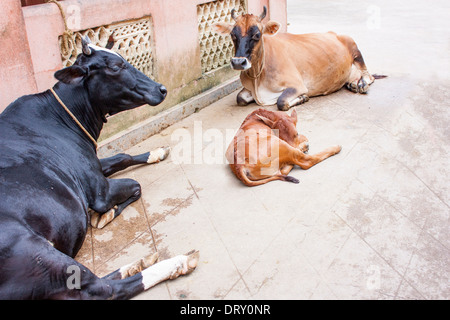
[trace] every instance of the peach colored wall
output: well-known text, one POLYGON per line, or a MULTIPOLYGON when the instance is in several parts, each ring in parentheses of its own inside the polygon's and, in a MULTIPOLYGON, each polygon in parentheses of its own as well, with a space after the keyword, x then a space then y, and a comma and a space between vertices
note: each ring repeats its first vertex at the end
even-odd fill
POLYGON ((274 20, 278 22, 282 25, 280 32, 287 32, 287 8, 286 3, 285 1, 273 0, 269 0, 268 3, 268 7, 270 14, 270 20, 274 20))
MULTIPOLYGON (((198 39, 197 12, 197 4, 206 3, 212 0, 197 0, 193 1, 181 0, 65 0, 60 3, 66 13, 69 26, 73 31, 83 30, 120 21, 133 19, 151 15, 153 20, 154 34, 154 50, 156 79, 167 86, 169 90, 180 87, 202 76, 200 60, 200 49, 198 39)), ((0 53, 0 77, 10 77, 7 70, 15 66, 19 68, 16 73, 20 78, 11 77, 10 90, 3 80, 0 84, 1 99, 0 104, 0 112, 13 100, 19 95, 43 91, 55 84, 54 72, 62 68, 58 38, 64 31, 64 24, 58 7, 54 3, 24 7, 20 10, 20 1, 14 0, 2 0, 0 7, 1 11, 0 26, 5 24, 9 27, 14 28, 16 34, 2 38, 2 42, 13 41, 16 54, 8 54, 0 53), (15 3, 15 15, 23 20, 6 17, 3 13, 8 3, 15 3), (21 62, 15 61, 22 56, 21 62), (19 11, 23 10, 23 18, 19 11), (23 64, 26 68, 20 69, 23 64), (18 39, 22 41, 17 43, 18 39)), ((274 17, 286 27, 286 0, 247 0, 247 6, 249 13, 260 14, 264 5, 268 6, 270 18, 274 17)))
POLYGON ((36 92, 36 83, 33 74, 33 68, 27 40, 27 36, 25 32, 25 26, 20 1, 14 0, 2 0, 0 3, 0 80, 0 113, 11 102, 20 96, 31 93, 36 92))

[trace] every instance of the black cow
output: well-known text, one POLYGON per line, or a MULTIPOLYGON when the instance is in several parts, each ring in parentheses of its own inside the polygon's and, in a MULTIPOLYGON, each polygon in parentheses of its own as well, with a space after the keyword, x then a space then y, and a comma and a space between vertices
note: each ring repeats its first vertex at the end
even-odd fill
POLYGON ((121 212, 128 205, 142 196, 139 183, 130 179, 110 179, 105 177, 132 165, 163 160, 169 152, 164 148, 134 157, 124 154, 101 160, 97 159, 95 142, 106 119, 104 115, 135 108, 144 104, 157 105, 165 99, 167 92, 165 87, 151 80, 128 63, 119 55, 107 49, 94 46, 83 38, 83 53, 79 55, 74 65, 56 72, 55 76, 59 81, 52 89, 39 94, 21 97, 6 108, 0 118, 0 299, 127 299, 164 280, 191 272, 197 266, 198 252, 182 255, 154 264, 155 256, 150 256, 120 269, 101 279, 73 259, 82 245, 89 223, 102 227, 121 212), (89 207, 97 213, 90 222, 89 207))

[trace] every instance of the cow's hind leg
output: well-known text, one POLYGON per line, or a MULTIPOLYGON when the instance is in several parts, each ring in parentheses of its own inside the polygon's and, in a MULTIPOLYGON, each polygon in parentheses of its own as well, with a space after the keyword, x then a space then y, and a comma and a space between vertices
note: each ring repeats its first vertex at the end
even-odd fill
POLYGON ((132 156, 127 154, 122 153, 108 158, 100 159, 100 162, 102 167, 102 171, 105 177, 107 177, 117 172, 125 169, 131 166, 141 164, 149 164, 161 161, 167 158, 170 151, 170 147, 161 147, 146 153, 141 154, 136 156, 132 156))
POLYGON ((292 162, 297 165, 306 170, 310 168, 320 162, 340 152, 342 148, 341 146, 333 146, 326 149, 322 151, 312 155, 306 154, 297 149, 292 148, 292 162))
POLYGON ((16 269, 13 275, 18 275, 8 297, 14 299, 125 299, 129 299, 163 281, 176 278, 190 273, 196 268, 199 258, 198 250, 184 255, 180 255, 157 263, 135 274, 122 279, 113 279, 109 276, 99 278, 83 265, 51 246, 47 240, 40 237, 32 236, 32 241, 24 242, 21 249, 13 262, 8 262, 8 268, 16 262, 16 269))
POLYGON ((0 298, 5 299, 55 299, 107 299, 112 297, 112 287, 106 282, 100 279, 96 276, 87 268, 70 257, 52 246, 47 239, 30 232, 28 234, 24 234, 14 246, 14 256, 5 262, 2 274, 10 285, 9 291, 7 295, 3 296, 0 289, 0 298))
POLYGON ((348 89, 356 93, 367 93, 369 86, 374 82, 374 78, 368 71, 361 53, 353 39, 349 36, 341 35, 342 36, 337 36, 340 41, 347 46, 348 49, 353 58, 352 69, 348 80, 346 86, 348 89))
POLYGON ((127 206, 141 197, 141 188, 138 182, 131 179, 106 179, 106 185, 101 188, 97 194, 94 204, 89 207, 95 212, 91 212, 91 226, 98 228, 102 228, 123 212, 127 206))
POLYGON ((128 299, 154 286, 163 281, 176 278, 182 275, 186 275, 192 272, 197 266, 199 259, 199 251, 192 251, 185 255, 180 255, 157 263, 139 273, 121 280, 109 281, 113 290, 113 299, 128 299))
POLYGON ((133 263, 126 265, 102 278, 105 278, 103 279, 118 280, 123 279, 134 275, 143 271, 156 263, 158 259, 158 252, 153 254, 149 255, 138 260, 133 263))
POLYGON ((278 109, 282 111, 286 111, 290 109, 292 107, 303 103, 308 101, 310 99, 309 98, 306 93, 307 89, 305 88, 301 90, 291 87, 287 87, 289 88, 285 89, 278 99, 277 101, 277 105, 278 109))
POLYGON ((352 66, 351 74, 350 74, 348 82, 346 84, 347 89, 348 89, 353 92, 362 94, 367 93, 368 89, 369 89, 369 85, 373 83, 373 76, 369 75, 366 69, 365 73, 368 75, 364 75, 364 74, 354 63, 352 66))

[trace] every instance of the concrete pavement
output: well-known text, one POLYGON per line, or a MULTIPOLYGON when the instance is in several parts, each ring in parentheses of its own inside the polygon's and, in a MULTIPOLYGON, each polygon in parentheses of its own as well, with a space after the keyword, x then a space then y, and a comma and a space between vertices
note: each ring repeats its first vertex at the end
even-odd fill
POLYGON ((358 95, 343 89, 328 96, 312 98, 306 104, 296 107, 299 118, 298 130, 309 138, 311 154, 338 143, 343 146, 341 153, 307 170, 295 168, 290 174, 300 180, 299 184, 277 181, 253 188, 246 187, 234 176, 221 155, 246 115, 259 107, 254 104, 244 107, 235 106, 235 92, 129 149, 127 153, 136 154, 167 145, 172 147, 172 156, 157 164, 131 168, 113 177, 129 177, 141 182, 143 196, 104 229, 91 229, 77 259, 100 276, 158 250, 161 260, 195 249, 200 251, 199 265, 192 274, 162 283, 140 295, 135 299, 450 299, 449 179, 450 175, 449 132, 450 67, 448 58, 450 29, 448 16, 450 5, 445 1, 436 1, 431 5, 422 1, 407 1, 402 5, 387 1, 288 1, 288 31, 295 33, 330 30, 354 36, 371 73, 388 74, 388 78, 375 81, 367 95, 358 95))

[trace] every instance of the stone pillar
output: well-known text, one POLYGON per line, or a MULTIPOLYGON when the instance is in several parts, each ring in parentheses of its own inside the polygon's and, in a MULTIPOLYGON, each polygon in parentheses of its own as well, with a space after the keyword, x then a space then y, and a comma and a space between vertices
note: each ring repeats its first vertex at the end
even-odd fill
POLYGON ((32 94, 37 92, 36 82, 34 78, 33 68, 21 4, 21 0, 2 0, 0 3, 0 94, 0 112, 4 110, 7 106, 17 98, 26 94, 32 94))

